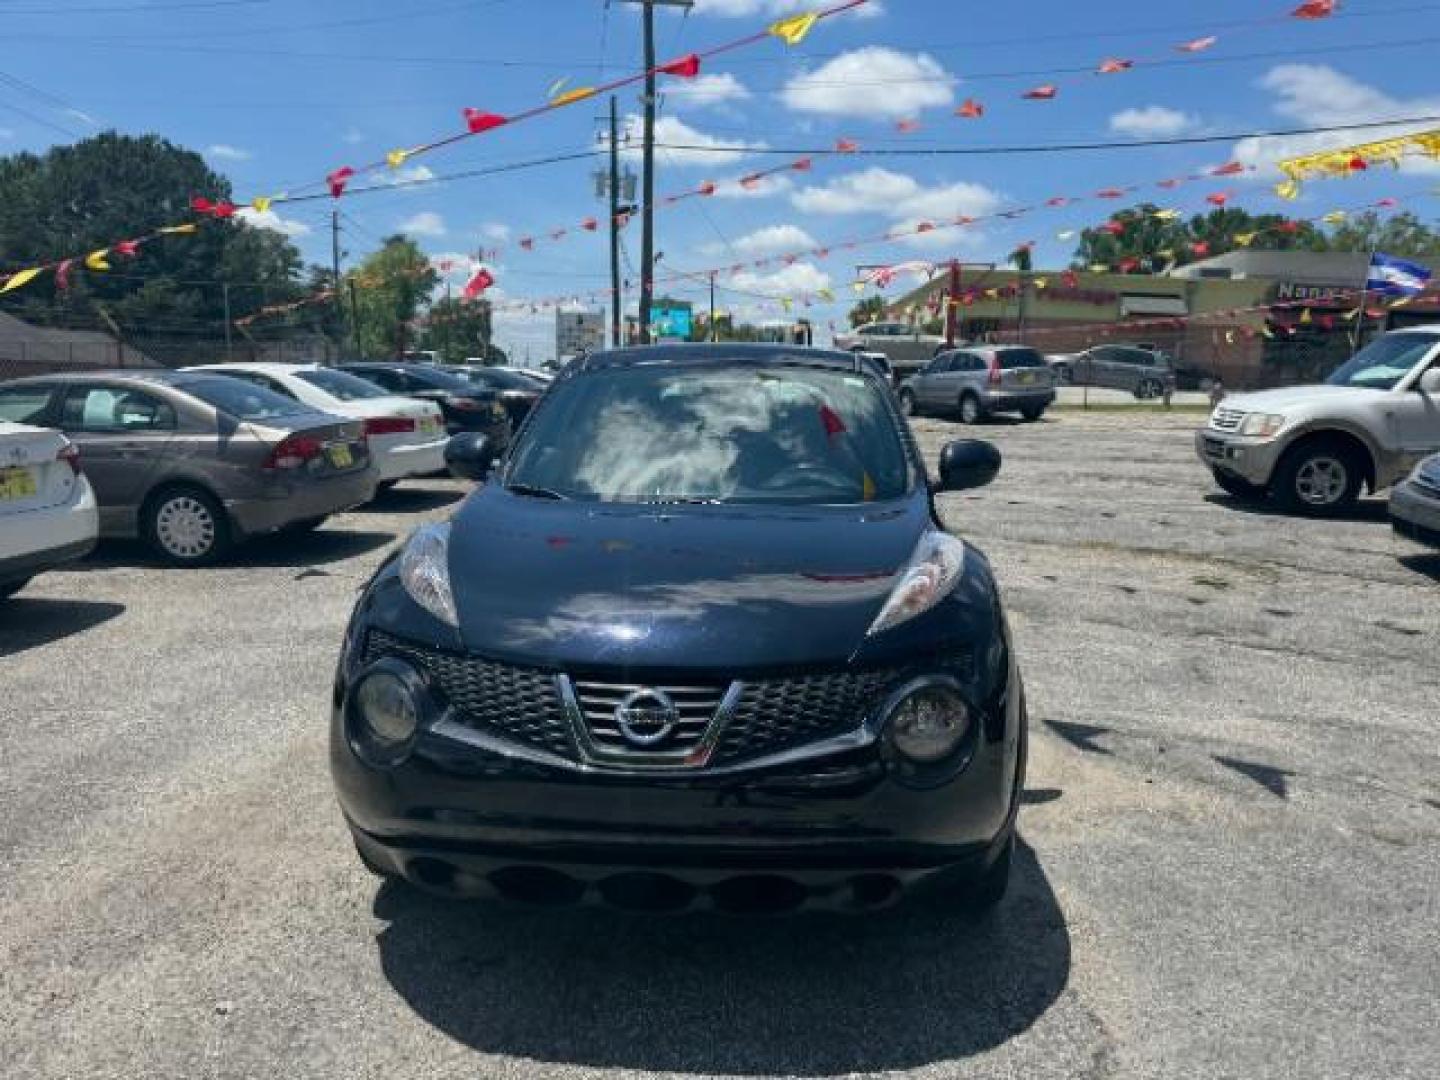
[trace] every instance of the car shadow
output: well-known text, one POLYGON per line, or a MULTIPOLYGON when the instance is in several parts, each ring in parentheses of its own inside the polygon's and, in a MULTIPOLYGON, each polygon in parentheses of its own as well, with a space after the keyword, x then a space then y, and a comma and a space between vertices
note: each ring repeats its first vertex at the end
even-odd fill
POLYGON ((399 487, 378 493, 371 502, 352 511, 356 514, 399 513, 421 512, 438 509, 455 503, 465 498, 467 492, 453 489, 399 487))
POLYGON ((116 603, 27 597, 23 593, 0 603, 0 659, 38 647, 50 644, 89 630, 121 615, 126 609, 124 605, 116 603))
POLYGON ((1432 554, 1423 554, 1418 554, 1402 556, 1398 559, 1399 563, 1406 568, 1418 574, 1428 577, 1436 583, 1440 583, 1440 553, 1432 554))
MULTIPOLYGON (((1205 501, 1217 506, 1255 516, 1289 518, 1296 520, 1307 520, 1304 515, 1290 513, 1267 499, 1245 499, 1218 492, 1210 492, 1205 495, 1205 501)), ((1387 499, 1360 499, 1349 509, 1320 516, 1314 520, 1370 522, 1386 525, 1390 522, 1387 499)))
POLYGON ((1036 1022, 1058 998, 1069 980, 1071 944, 1064 916, 1031 847, 1018 844, 1010 894, 995 913, 977 923, 940 898, 913 897, 888 910, 864 916, 805 914, 768 919, 702 914, 646 917, 603 909, 533 909, 435 899, 408 886, 389 883, 376 895, 375 914, 389 923, 376 939, 382 968, 394 989, 421 1018, 471 1049, 556 1065, 699 1074, 824 1076, 912 1068, 970 1057, 1013 1039, 1036 1022))

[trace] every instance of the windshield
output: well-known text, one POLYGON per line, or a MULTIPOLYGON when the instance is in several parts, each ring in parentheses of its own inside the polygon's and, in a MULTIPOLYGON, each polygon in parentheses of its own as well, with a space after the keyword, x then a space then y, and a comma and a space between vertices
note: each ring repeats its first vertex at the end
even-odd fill
POLYGON ((349 402, 389 396, 386 391, 367 381, 347 373, 324 369, 314 369, 295 372, 296 377, 318 388, 337 400, 349 402))
POLYGON ((1381 336, 1330 375, 1327 381, 1328 385, 1383 390, 1391 390, 1416 366, 1435 345, 1440 344, 1440 335, 1424 333, 1400 333, 1381 336))
POLYGON ((515 452, 506 485, 523 493, 588 501, 654 504, 694 502, 727 503, 849 504, 898 498, 910 488, 910 463, 885 393, 874 381, 849 373, 797 367, 684 369, 643 367, 605 370, 566 381, 551 390, 515 452))
POLYGON ((267 389, 238 379, 216 377, 184 382, 176 387, 186 393, 239 420, 260 420, 302 414, 313 410, 308 406, 267 389))

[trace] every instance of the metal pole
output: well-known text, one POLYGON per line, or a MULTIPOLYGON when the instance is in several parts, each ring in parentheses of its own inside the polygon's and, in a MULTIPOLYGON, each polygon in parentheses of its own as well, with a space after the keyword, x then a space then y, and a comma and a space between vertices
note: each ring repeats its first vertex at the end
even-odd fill
POLYGON ((958 307, 960 298, 961 278, 961 270, 959 260, 952 260, 950 268, 950 277, 949 292, 946 303, 946 343, 948 348, 954 348, 957 343, 958 329, 958 307))
POLYGON ((713 343, 718 341, 718 331, 716 301, 716 273, 713 269, 709 274, 710 300, 709 308, 710 340, 713 343))
POLYGON ((610 99, 610 270, 612 285, 612 324, 611 331, 612 347, 618 348, 622 346, 623 306, 620 271, 619 221, 620 189, 617 100, 613 94, 610 99))
POLYGON ((1360 304, 1356 316, 1355 324, 1352 341, 1352 355, 1360 350, 1363 334, 1363 326, 1365 321, 1368 304, 1368 283, 1370 279, 1370 271, 1374 261, 1374 252, 1372 251, 1366 265, 1365 276, 1362 286, 1360 304))
POLYGON ((653 298, 654 248, 654 133, 656 117, 656 82, 654 70, 656 62, 654 24, 654 4, 648 0, 644 5, 644 63, 646 71, 645 83, 643 143, 643 165, 641 281, 639 308, 639 322, 640 344, 647 345, 651 344, 650 313, 653 298))
POLYGON ((222 283, 222 290, 224 313, 225 337, 225 355, 227 363, 231 360, 232 336, 231 312, 229 287, 228 283, 222 283))

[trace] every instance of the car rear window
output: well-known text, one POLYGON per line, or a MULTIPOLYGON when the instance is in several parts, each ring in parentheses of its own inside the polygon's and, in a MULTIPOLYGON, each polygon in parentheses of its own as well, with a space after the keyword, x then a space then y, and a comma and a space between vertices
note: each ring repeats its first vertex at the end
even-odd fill
POLYGON ((1033 368, 1043 368, 1047 366, 1041 354, 1032 350, 1024 349, 1011 349, 997 353, 1000 369, 1007 370, 1033 368))
POLYGON ((386 391, 363 379, 347 373, 326 369, 314 369, 295 372, 296 377, 314 386, 342 402, 371 399, 389 396, 386 391))
POLYGON ((301 414, 312 411, 309 407, 264 388, 236 379, 216 377, 188 381, 176 387, 180 390, 239 420, 261 420, 301 414))

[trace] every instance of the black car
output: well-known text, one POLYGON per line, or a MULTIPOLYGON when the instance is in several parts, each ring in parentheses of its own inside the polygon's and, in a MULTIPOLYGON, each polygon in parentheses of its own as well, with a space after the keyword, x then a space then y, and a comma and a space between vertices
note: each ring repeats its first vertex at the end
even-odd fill
POLYGON ((506 409, 513 426, 518 428, 547 388, 546 384, 521 373, 480 365, 451 365, 440 370, 463 377, 478 386, 495 392, 506 409))
POLYGON ((999 472, 1000 454, 988 443, 953 442, 941 453, 939 482, 931 483, 894 398, 868 364, 845 353, 768 346, 700 345, 613 351, 574 362, 559 376, 500 465, 483 438, 471 439, 470 468, 489 477, 448 524, 423 526, 366 586, 348 626, 334 686, 330 760, 339 800, 362 860, 371 871, 444 893, 675 910, 698 901, 727 910, 786 910, 809 903, 855 910, 883 906, 913 883, 952 888, 975 908, 998 903, 1009 877, 1026 755, 1025 696, 995 580, 985 556, 942 530, 933 494, 985 485, 999 472))
POLYGON ((508 445, 512 429, 508 413, 497 394, 462 377, 430 366, 403 362, 387 363, 366 362, 341 365, 339 369, 364 379, 394 394, 426 400, 438 404, 442 410, 449 434, 478 433, 485 435, 492 445, 498 449, 508 445))

